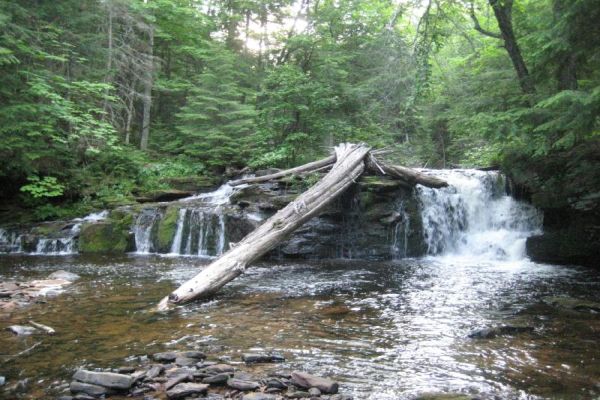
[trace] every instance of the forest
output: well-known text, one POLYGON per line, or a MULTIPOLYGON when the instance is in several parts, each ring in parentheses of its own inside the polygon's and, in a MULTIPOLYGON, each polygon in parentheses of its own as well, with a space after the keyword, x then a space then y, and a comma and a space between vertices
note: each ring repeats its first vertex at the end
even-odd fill
POLYGON ((21 0, 0 2, 0 173, 2 220, 45 220, 82 215, 92 210, 131 203, 146 194, 171 188, 213 186, 244 170, 294 166, 325 156, 337 142, 351 141, 393 150, 391 157, 404 165, 418 167, 501 167, 528 186, 525 192, 552 191, 564 198, 597 188, 600 121, 600 8, 594 0, 419 0, 407 1, 375 0, 232 0, 224 1, 168 0, 21 0))

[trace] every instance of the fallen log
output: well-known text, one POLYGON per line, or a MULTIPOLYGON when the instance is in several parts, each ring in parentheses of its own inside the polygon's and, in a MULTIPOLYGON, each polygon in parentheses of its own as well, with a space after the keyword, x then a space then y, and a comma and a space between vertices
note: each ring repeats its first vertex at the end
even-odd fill
MULTIPOLYGON (((279 211, 247 236, 235 246, 222 255, 193 278, 186 282, 159 303, 158 310, 166 310, 171 305, 187 302, 194 299, 210 296, 227 283, 243 273, 250 264, 283 241, 305 222, 314 216, 346 190, 364 171, 364 160, 370 149, 366 144, 349 144, 336 145, 335 152, 335 163, 330 171, 324 177, 295 200, 279 211)), ((324 165, 315 167, 313 162, 312 168, 319 168, 324 165)))
POLYGON ((413 169, 401 166, 387 164, 379 160, 370 153, 366 161, 368 171, 376 175, 387 175, 405 182, 411 186, 418 184, 432 188, 440 188, 448 186, 447 182, 439 178, 422 173, 413 169))
POLYGON ((244 184, 257 183, 269 181, 290 175, 296 175, 315 171, 334 164, 336 161, 336 155, 334 154, 326 158, 306 164, 272 174, 256 177, 238 179, 229 182, 229 186, 238 186, 244 184))

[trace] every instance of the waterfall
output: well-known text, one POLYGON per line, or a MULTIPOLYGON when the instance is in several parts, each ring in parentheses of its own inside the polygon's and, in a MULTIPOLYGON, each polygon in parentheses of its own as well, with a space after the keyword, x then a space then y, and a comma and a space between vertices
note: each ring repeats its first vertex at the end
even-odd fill
POLYGON ((393 228, 391 248, 390 251, 393 259, 404 258, 408 256, 408 238, 410 230, 410 218, 405 206, 404 201, 400 201, 397 207, 398 218, 393 228))
POLYGON ((66 237, 64 238, 42 238, 38 240, 34 254, 43 255, 64 255, 75 254, 77 253, 76 244, 76 240, 72 237, 66 237))
POLYGON ((499 172, 487 172, 475 170, 439 170, 434 173, 446 180, 451 186, 440 189, 431 189, 417 185, 417 194, 421 207, 421 217, 428 253, 432 255, 443 254, 504 260, 517 260, 525 257, 525 244, 526 238, 540 231, 542 222, 542 214, 531 205, 517 201, 504 192, 504 177, 499 172))
POLYGON ((176 231, 170 251, 171 255, 194 255, 206 257, 218 256, 224 252, 227 243, 226 234, 226 217, 218 206, 215 210, 197 209, 187 209, 183 208, 179 210, 176 231))
POLYGON ((153 233, 155 230, 156 225, 162 216, 161 212, 157 209, 144 209, 138 216, 134 224, 133 229, 136 247, 136 252, 142 254, 147 254, 152 252, 155 250, 153 241, 154 237, 153 233))
POLYGON ((18 232, 8 231, 4 229, 0 228, 0 253, 18 253, 22 252, 21 243, 21 236, 18 232))

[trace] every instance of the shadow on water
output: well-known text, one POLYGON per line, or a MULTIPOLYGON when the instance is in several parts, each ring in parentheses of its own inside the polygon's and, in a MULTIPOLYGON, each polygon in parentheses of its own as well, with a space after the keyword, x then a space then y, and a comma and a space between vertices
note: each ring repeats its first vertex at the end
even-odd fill
MULTIPOLYGON (((543 297, 561 295, 599 301, 600 273, 588 270, 536 264, 525 261, 488 264, 446 257, 380 262, 349 260, 275 264, 266 262, 248 270, 242 278, 229 284, 214 300, 180 307, 170 314, 156 314, 150 310, 163 296, 196 273, 207 262, 196 258, 140 256, 60 257, 0 256, 1 280, 24 280, 42 277, 61 268, 83 277, 62 294, 8 315, 0 315, 0 356, 2 360, 42 341, 30 354, 0 364, 0 373, 10 382, 33 377, 32 395, 39 394, 56 380, 68 379, 76 367, 114 367, 137 362, 137 357, 169 349, 202 349, 212 356, 237 361, 247 349, 271 349, 280 351, 288 358, 284 368, 297 368, 339 379, 345 391, 353 393, 357 399, 400 399, 431 391, 474 393, 511 398, 592 398, 600 394, 600 350, 597 345, 600 316, 592 312, 563 311, 543 303, 543 297), (524 324, 535 327, 535 332, 477 340, 468 338, 468 334, 477 329, 503 324, 524 324), (16 337, 3 328, 31 320, 54 327, 57 335, 16 337)), ((283 366, 256 366, 260 369, 279 368, 283 366)))

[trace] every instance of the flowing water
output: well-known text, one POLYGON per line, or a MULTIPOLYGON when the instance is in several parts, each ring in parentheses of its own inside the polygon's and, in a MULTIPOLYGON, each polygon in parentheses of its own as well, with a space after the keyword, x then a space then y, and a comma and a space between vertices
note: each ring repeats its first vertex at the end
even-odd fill
MULTIPOLYGON (((43 277, 61 268, 81 275, 81 280, 57 297, 7 315, 0 315, 0 328, 30 320, 55 327, 57 335, 17 337, 3 330, 0 336, 0 372, 10 383, 27 377, 34 378, 31 395, 44 399, 44 390, 56 380, 68 379, 76 367, 113 367, 137 362, 139 356, 170 349, 202 349, 212 357, 239 362, 240 353, 253 349, 277 350, 287 357, 285 364, 252 367, 258 369, 301 369, 340 380, 342 392, 354 395, 356 399, 409 399, 422 392, 468 393, 486 398, 535 399, 593 399, 600 395, 600 349, 597 345, 600 315, 589 310, 566 310, 546 304, 548 295, 600 302, 600 272, 573 266, 557 266, 532 263, 523 256, 524 238, 540 229, 540 215, 533 209, 504 195, 499 174, 473 171, 442 172, 454 186, 437 192, 419 187, 422 220, 430 255, 422 258, 385 261, 338 260, 309 262, 260 263, 223 289, 212 301, 181 306, 169 314, 155 314, 151 308, 167 293, 201 270, 208 261, 198 257, 161 257, 156 255, 90 256, 73 255, 62 257, 7 255, 0 257, 0 277, 4 280, 25 280, 43 277), (535 332, 484 339, 472 339, 467 336, 476 329, 503 325, 533 325, 535 332), (38 342, 42 343, 27 355, 2 362, 38 342)), ((183 222, 194 215, 192 207, 180 211, 174 253, 199 254, 200 233, 189 235, 183 222)), ((400 258, 404 251, 404 225, 395 225, 393 243, 400 258)), ((219 238, 212 245, 221 246, 219 238)))

